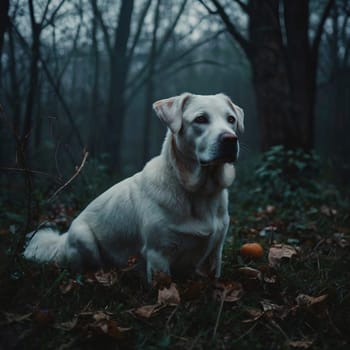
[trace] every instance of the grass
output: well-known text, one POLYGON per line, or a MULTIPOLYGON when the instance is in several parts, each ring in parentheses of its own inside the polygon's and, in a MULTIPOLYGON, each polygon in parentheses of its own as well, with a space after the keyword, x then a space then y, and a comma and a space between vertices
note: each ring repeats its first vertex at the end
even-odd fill
MULTIPOLYGON (((160 275, 155 287, 149 289, 135 271, 106 271, 97 275, 93 273, 79 275, 51 264, 41 265, 26 261, 16 251, 20 229, 15 232, 11 224, 23 214, 9 204, 3 204, 3 211, 18 214, 15 218, 9 215, 0 229, 1 260, 0 273, 0 347, 6 349, 93 349, 98 347, 108 349, 284 349, 347 349, 350 339, 348 328, 350 321, 350 216, 349 193, 318 179, 316 187, 304 183, 301 191, 284 193, 283 184, 276 197, 275 189, 252 176, 246 176, 243 169, 231 192, 231 225, 223 256, 223 275, 220 283, 200 278, 184 281, 174 281, 182 302, 157 307, 151 317, 138 316, 136 310, 143 306, 157 304, 159 285, 169 286, 172 281, 160 275), (296 249, 297 254, 290 258, 282 258, 277 266, 271 266, 267 255, 273 244, 288 244, 296 249), (239 256, 239 246, 248 241, 259 242, 264 248, 264 257, 254 260, 239 256), (235 301, 229 301, 231 296, 236 296, 235 301), (249 273, 241 267, 250 267, 249 273)), ((60 206, 47 207, 38 214, 55 220, 59 217, 63 226, 67 225, 74 214, 74 198, 61 199, 60 206)))

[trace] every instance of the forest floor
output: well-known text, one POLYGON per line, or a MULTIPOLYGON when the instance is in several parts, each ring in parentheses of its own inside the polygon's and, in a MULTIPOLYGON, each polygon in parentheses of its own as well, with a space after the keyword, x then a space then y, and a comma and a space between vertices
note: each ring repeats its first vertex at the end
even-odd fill
MULTIPOLYGON (((172 281, 168 276, 157 275, 151 288, 135 273, 134 266, 138 262, 131 258, 128 266, 122 271, 113 270, 76 274, 51 264, 40 265, 23 260, 18 250, 18 232, 10 216, 0 229, 0 349, 135 349, 234 349, 348 349, 350 342, 350 209, 349 193, 321 181, 318 187, 308 188, 274 197, 256 185, 256 178, 249 181, 237 181, 231 192, 231 223, 223 257, 223 275, 219 281, 200 278, 182 281, 172 281), (259 242, 265 250, 262 257, 253 259, 239 255, 239 249, 244 242, 259 242)), ((61 201, 41 209, 41 215, 62 226, 68 225, 77 212, 62 195, 61 201)), ((11 211, 3 205, 1 210, 11 211)))

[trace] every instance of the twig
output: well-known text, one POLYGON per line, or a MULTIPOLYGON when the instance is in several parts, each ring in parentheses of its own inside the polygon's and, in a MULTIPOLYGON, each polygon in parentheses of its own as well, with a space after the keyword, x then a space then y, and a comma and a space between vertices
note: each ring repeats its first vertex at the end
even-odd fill
POLYGON ((24 172, 28 172, 34 175, 39 175, 51 178, 55 181, 57 182, 61 182, 57 179, 57 177, 53 175, 42 171, 26 169, 22 168, 6 167, 0 167, 0 171, 5 171, 24 172))
POLYGON ((73 175, 67 182, 57 189, 54 193, 48 200, 49 202, 51 201, 63 190, 77 177, 83 168, 84 166, 89 153, 86 151, 85 150, 84 155, 82 161, 80 165, 77 169, 75 173, 73 175))
POLYGON ((166 328, 168 328, 170 324, 170 322, 179 308, 179 305, 177 305, 171 313, 166 322, 166 328))
POLYGON ((213 332, 212 338, 213 340, 216 336, 217 331, 218 327, 222 312, 225 299, 226 297, 227 292, 226 288, 223 292, 220 304, 219 309, 216 320, 215 326, 213 332))
POLYGON ((242 339, 247 335, 257 326, 258 322, 255 322, 247 331, 242 334, 236 339, 233 340, 233 343, 237 343, 238 342, 242 339))

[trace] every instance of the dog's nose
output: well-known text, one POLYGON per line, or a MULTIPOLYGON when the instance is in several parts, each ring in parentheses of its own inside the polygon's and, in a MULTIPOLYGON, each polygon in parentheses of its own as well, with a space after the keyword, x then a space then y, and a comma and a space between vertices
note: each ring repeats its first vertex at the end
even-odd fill
POLYGON ((218 153, 220 159, 224 159, 226 161, 232 162, 236 160, 237 159, 238 151, 238 137, 233 133, 227 132, 223 132, 219 137, 219 149, 218 153))
POLYGON ((227 132, 226 132, 222 134, 221 133, 220 139, 221 143, 225 145, 232 145, 236 144, 238 138, 237 137, 235 134, 227 132))

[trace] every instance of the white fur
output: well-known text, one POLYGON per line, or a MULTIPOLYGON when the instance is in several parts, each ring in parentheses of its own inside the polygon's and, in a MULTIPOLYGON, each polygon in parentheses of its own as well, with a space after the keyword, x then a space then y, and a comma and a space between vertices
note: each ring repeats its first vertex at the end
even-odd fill
MULTIPOLYGON (((210 157, 215 155, 218 135, 223 132, 235 133, 237 126, 229 125, 226 121, 227 115, 235 113, 232 102, 224 95, 204 96, 184 94, 177 97, 156 102, 154 107, 158 116, 166 122, 170 129, 166 135, 161 154, 148 162, 142 171, 113 186, 90 203, 72 223, 68 231, 61 235, 51 229, 45 228, 35 233, 24 253, 25 257, 41 261, 55 261, 79 270, 102 267, 106 265, 125 266, 129 256, 138 256, 144 263, 148 281, 152 280, 152 272, 160 270, 167 273, 196 271, 201 274, 214 273, 217 278, 221 271, 221 257, 224 240, 229 224, 227 187, 234 181, 235 173, 233 165, 228 163, 218 163, 201 167, 199 160, 203 157, 210 162, 210 157), (204 112, 212 119, 200 136, 194 133, 193 120, 196 115, 204 112)), ((236 117, 243 128, 243 115, 236 117)))

